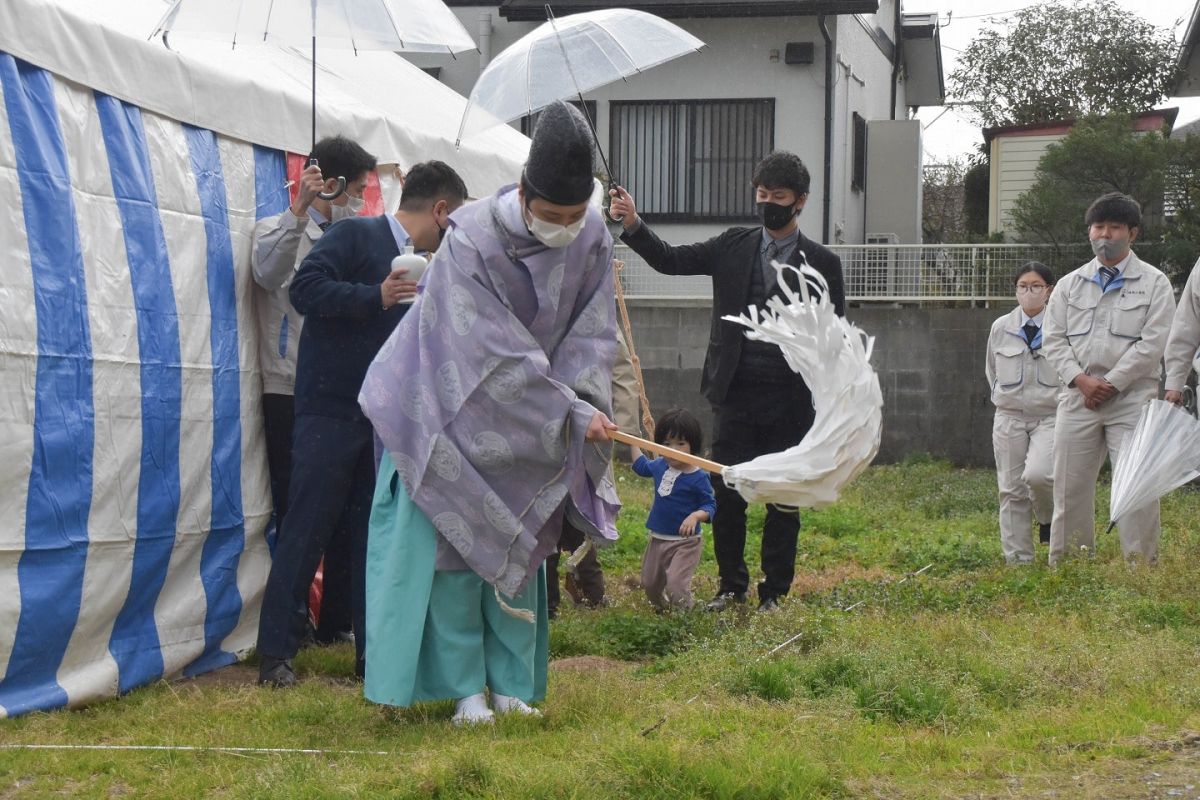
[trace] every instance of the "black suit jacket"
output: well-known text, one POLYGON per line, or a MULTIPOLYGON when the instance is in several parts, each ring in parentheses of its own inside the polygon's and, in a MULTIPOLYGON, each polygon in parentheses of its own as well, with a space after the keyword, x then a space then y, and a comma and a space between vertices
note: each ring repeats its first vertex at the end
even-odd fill
MULTIPOLYGON (((761 226, 732 228, 706 241, 690 245, 674 246, 662 241, 644 222, 633 232, 620 237, 657 272, 670 275, 708 275, 712 277, 713 307, 709 338, 701 386, 702 393, 715 407, 724 403, 740 356, 746 328, 721 318, 726 315, 739 315, 745 312, 749 302, 751 270, 759 266, 763 230, 761 226)), ((829 249, 801 234, 788 262, 798 266, 802 252, 809 266, 822 274, 829 286, 830 299, 839 315, 845 315, 844 281, 840 259, 829 249)))

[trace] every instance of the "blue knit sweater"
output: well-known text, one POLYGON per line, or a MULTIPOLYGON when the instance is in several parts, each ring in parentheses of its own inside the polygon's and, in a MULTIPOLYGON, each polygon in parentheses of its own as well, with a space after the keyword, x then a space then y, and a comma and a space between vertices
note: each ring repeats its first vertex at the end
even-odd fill
POLYGON ((697 510, 706 510, 711 518, 715 512, 715 497, 710 480, 705 472, 698 470, 686 473, 671 470, 664 458, 658 458, 652 461, 642 455, 634 462, 633 469, 638 475, 654 478, 655 496, 646 524, 647 529, 658 536, 680 538, 679 529, 686 517, 697 510), (675 478, 669 492, 665 496, 659 492, 668 471, 675 472, 675 478))

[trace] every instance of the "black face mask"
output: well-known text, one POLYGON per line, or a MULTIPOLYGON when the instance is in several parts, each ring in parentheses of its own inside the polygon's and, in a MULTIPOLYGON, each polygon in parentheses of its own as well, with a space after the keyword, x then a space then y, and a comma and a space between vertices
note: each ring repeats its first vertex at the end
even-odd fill
POLYGON ((439 224, 438 228, 439 232, 438 237, 439 235, 439 246, 444 239, 448 229, 448 227, 441 227, 439 224))
POLYGON ((787 226, 794 217, 796 213, 794 205, 784 205, 768 202, 759 202, 757 206, 758 215, 767 229, 772 230, 779 230, 787 226))

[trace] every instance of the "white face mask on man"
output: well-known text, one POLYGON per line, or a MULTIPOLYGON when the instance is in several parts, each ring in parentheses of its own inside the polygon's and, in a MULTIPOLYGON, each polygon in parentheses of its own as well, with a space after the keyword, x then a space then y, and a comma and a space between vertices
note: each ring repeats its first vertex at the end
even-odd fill
POLYGON ((525 221, 530 232, 536 239, 546 246, 552 248, 566 247, 576 239, 582 230, 586 221, 586 217, 580 218, 577 222, 570 225, 558 225, 541 220, 526 209, 525 221))

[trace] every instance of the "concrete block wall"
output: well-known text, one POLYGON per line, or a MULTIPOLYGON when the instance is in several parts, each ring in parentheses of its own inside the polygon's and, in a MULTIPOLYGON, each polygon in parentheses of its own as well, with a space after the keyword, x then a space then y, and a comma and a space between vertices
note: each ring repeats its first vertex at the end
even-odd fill
MULTIPOLYGON (((983 369, 986 340, 992 321, 1003 314, 1005 309, 885 307, 871 306, 849 309, 848 318, 876 339, 872 362, 878 374, 884 399, 882 443, 877 463, 896 462, 913 453, 928 453, 964 466, 992 466, 992 411, 983 369)), ((711 305, 703 301, 628 301, 635 347, 641 360, 648 397, 655 415, 675 405, 694 411, 705 426, 706 441, 711 441, 711 410, 699 391, 701 370, 708 339, 711 305)))

